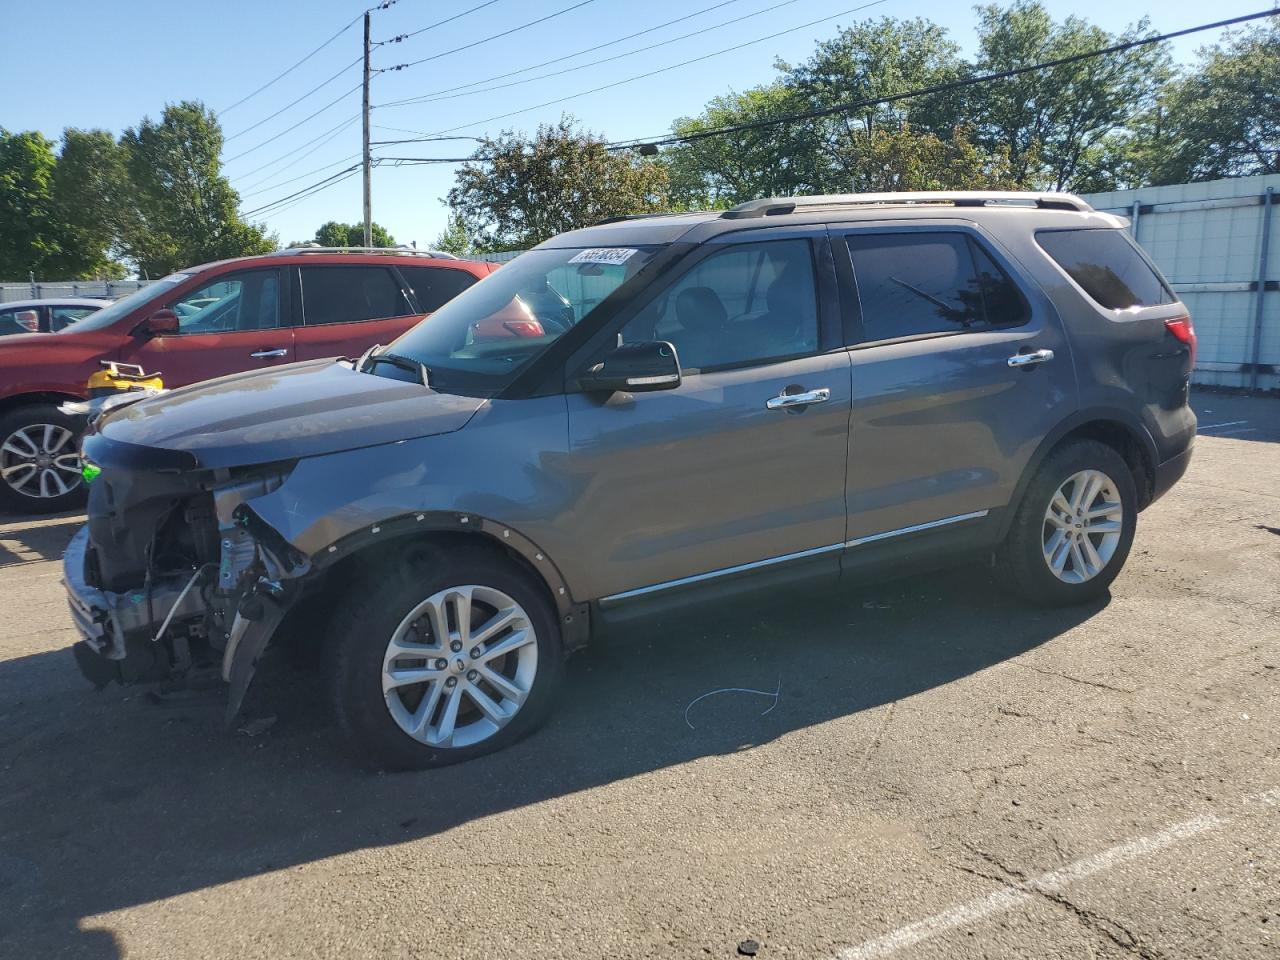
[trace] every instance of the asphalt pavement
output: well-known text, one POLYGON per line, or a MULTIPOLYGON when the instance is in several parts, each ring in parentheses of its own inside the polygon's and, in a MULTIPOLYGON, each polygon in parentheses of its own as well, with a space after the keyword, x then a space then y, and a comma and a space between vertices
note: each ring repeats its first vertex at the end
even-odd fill
POLYGON ((339 753, 306 656, 268 663, 250 701, 251 716, 276 721, 257 735, 222 732, 220 691, 156 699, 133 687, 93 691, 74 668, 58 558, 82 517, 0 518, 0 958, 733 957, 751 939, 762 958, 1005 957, 1277 958, 1280 949, 1280 400, 1198 395, 1202 431, 1188 477, 1141 517, 1132 556, 1105 603, 1050 613, 1019 605, 992 571, 980 565, 822 594, 806 591, 629 627, 572 661, 559 709, 545 729, 501 754, 435 772, 378 776, 339 753))

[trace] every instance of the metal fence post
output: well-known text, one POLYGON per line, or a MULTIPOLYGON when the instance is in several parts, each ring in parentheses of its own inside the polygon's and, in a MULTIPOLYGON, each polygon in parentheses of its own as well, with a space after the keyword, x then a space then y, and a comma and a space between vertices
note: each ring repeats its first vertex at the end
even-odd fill
POLYGON ((1132 204, 1131 221, 1131 236, 1136 242, 1138 239, 1138 227, 1141 209, 1141 204, 1139 200, 1135 198, 1132 204))
POLYGON ((1272 217, 1271 212, 1274 205, 1274 187, 1267 187, 1263 196, 1261 245, 1257 278, 1257 291, 1252 351, 1250 390, 1257 392, 1259 383, 1259 369, 1261 358, 1261 345, 1263 330, 1264 312, 1272 217))

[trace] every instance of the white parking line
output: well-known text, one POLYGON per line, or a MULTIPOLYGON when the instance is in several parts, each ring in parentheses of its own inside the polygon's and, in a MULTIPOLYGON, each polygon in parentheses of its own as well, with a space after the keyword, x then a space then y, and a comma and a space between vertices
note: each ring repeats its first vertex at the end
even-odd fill
POLYGON ((1235 435, 1253 432, 1257 432, 1255 428, 1235 428, 1237 429, 1223 430, 1211 435, 1216 436, 1226 436, 1235 435))
MULTIPOLYGON (((1037 894, 1057 893, 1069 885, 1231 822, 1212 815, 1206 815, 1187 820, 1151 835, 1131 840, 1048 873, 1020 882, 1011 881, 1006 888, 846 949, 836 954, 835 960, 867 960, 884 957, 944 933, 980 922, 990 917, 1019 907, 1035 899, 1037 894)), ((1264 793, 1244 798, 1243 804, 1260 802, 1275 806, 1280 800, 1280 787, 1264 793)))
POLYGON ((1250 422, 1246 419, 1246 420, 1233 421, 1209 425, 1201 425, 1197 427, 1198 432, 1226 427, 1236 426, 1250 422))

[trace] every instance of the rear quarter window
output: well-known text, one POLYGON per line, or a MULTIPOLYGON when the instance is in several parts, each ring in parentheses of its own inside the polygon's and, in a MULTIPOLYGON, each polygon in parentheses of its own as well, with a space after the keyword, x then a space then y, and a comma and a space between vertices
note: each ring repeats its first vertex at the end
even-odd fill
POLYGON ((1121 310, 1175 303, 1176 297, 1127 235, 1118 229, 1076 229, 1037 232, 1036 239, 1039 245, 1084 291, 1094 302, 1106 309, 1121 310))

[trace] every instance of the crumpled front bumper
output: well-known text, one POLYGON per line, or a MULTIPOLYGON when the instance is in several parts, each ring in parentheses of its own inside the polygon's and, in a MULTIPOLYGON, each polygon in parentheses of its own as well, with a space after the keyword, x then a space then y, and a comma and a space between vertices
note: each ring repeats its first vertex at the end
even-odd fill
POLYGON ((85 525, 72 539, 64 555, 63 578, 73 622, 87 647, 100 657, 115 661, 124 661, 130 654, 130 641, 149 640, 167 616, 176 621, 201 614, 205 608, 205 600, 198 589, 182 593, 183 581, 168 577, 151 585, 150 589, 139 588, 125 592, 103 591, 88 584, 85 574, 90 530, 85 525))

